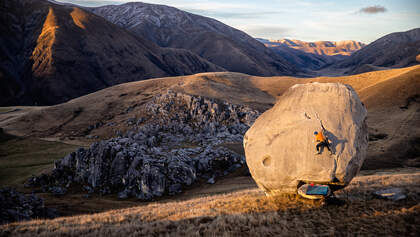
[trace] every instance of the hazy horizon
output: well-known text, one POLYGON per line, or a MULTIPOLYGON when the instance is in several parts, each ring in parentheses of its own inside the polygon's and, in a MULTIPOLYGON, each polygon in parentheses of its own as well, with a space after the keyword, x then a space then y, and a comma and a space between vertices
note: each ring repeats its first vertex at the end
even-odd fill
POLYGON ((333 1, 316 2, 315 0, 299 0, 295 1, 275 0, 270 1, 264 0, 257 2, 246 0, 241 1, 237 0, 222 1, 218 0, 213 1, 205 0, 145 0, 141 1, 113 0, 56 0, 60 2, 66 2, 89 7, 113 4, 121 4, 129 2, 141 2, 166 5, 175 7, 188 12, 213 18, 247 33, 253 37, 277 40, 285 38, 307 41, 331 41, 354 40, 365 43, 369 43, 389 33, 405 31, 420 27, 420 2, 413 0, 377 0, 373 1, 359 0, 349 2, 333 1))

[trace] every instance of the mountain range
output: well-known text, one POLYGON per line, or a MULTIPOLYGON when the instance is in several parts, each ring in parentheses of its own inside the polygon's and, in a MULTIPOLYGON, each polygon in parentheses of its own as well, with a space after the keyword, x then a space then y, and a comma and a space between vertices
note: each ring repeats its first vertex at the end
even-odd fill
POLYGON ((292 39, 270 40, 258 39, 262 42, 268 47, 274 47, 285 46, 308 53, 319 55, 325 55, 330 56, 341 55, 348 56, 366 46, 364 43, 352 40, 338 41, 325 41, 307 42, 299 40, 292 39))
POLYGON ((287 60, 300 68, 310 74, 312 71, 317 70, 342 60, 348 57, 353 53, 365 46, 367 46, 364 43, 351 40, 341 41, 333 42, 335 41, 325 41, 307 42, 299 40, 289 39, 276 40, 258 39, 261 42, 267 47, 286 58, 287 60))
POLYGON ((113 5, 91 8, 87 8, 92 12, 129 31, 136 35, 147 39, 162 47, 167 47, 187 49, 197 54, 213 63, 233 72, 240 72, 252 75, 266 76, 279 75, 294 75, 300 71, 283 57, 267 48, 255 39, 243 32, 222 23, 214 19, 190 13, 168 6, 135 2, 118 5, 113 5))
POLYGON ((360 42, 350 40, 334 42, 330 41, 304 42, 305 41, 287 39, 277 40, 257 39, 261 42, 264 43, 267 47, 280 54, 290 62, 297 66, 304 72, 311 76, 329 75, 330 76, 351 75, 365 72, 395 68, 407 67, 420 63, 420 28, 416 28, 405 32, 396 32, 384 36, 367 45, 360 42))
POLYGON ((332 65, 330 69, 344 69, 344 74, 353 74, 390 68, 397 68, 406 67, 418 64, 420 61, 416 57, 418 58, 420 54, 420 28, 416 28, 405 32, 397 32, 389 34, 378 39, 361 49, 355 52, 349 57, 344 60, 332 65))
POLYGON ((367 45, 354 41, 331 42, 333 41, 307 42, 296 40, 273 40, 255 39, 243 32, 210 18, 189 13, 169 6, 141 3, 139 2, 90 8, 44 0, 13 0, 0 2, 0 105, 48 105, 60 103, 116 84, 153 78, 193 74, 201 72, 230 71, 260 76, 287 75, 308 77, 324 75, 341 75, 415 65, 420 54, 420 28, 405 32, 400 32, 387 35, 367 45))
POLYGON ((168 48, 162 48, 144 38, 134 35, 98 16, 77 7, 59 5, 40 0, 13 0, 0 3, 0 79, 0 105, 8 105, 55 104, 120 83, 141 80, 156 77, 182 75, 208 71, 225 71, 223 67, 218 66, 187 50, 168 48))

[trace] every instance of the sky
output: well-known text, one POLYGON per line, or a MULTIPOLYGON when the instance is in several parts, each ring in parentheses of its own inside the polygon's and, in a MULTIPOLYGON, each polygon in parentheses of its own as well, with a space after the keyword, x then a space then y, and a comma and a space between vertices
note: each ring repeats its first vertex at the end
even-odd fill
MULTIPOLYGON (((369 43, 389 33, 404 31, 420 27, 420 0, 296 0, 260 0, 256 1, 246 0, 142 0, 142 2, 172 6, 188 12, 214 18, 228 25, 243 31, 256 38, 275 39, 295 39, 307 41, 331 40, 329 41, 354 40, 369 43)), ((136 1, 114 0, 55 0, 61 2, 67 2, 85 6, 99 6, 113 4, 119 4, 136 1)))

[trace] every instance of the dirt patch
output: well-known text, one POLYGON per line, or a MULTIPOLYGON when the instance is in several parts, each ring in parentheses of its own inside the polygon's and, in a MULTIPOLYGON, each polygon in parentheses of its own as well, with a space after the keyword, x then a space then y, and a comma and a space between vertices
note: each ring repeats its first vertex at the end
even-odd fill
POLYGON ((227 143, 220 145, 223 146, 237 153, 237 154, 244 155, 245 155, 245 153, 244 148, 242 143, 227 143))

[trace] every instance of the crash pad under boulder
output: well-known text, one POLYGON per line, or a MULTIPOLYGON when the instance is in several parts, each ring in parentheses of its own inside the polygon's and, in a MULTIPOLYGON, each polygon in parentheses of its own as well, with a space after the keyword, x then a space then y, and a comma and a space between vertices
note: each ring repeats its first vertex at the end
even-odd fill
POLYGON ((327 197, 331 194, 331 190, 329 186, 328 185, 310 184, 305 184, 301 186, 300 186, 297 191, 299 195, 305 198, 310 199, 322 199, 327 197))
POLYGON ((262 114, 245 134, 244 143, 247 164, 251 174, 257 185, 269 195, 281 193, 296 193, 297 188, 304 183, 331 184, 338 188, 346 186, 359 171, 365 158, 368 144, 368 132, 366 120, 367 110, 361 102, 357 94, 351 86, 338 83, 311 83, 309 84, 297 84, 287 90, 278 100, 274 107, 262 114), (321 131, 321 121, 325 129, 325 134, 329 138, 334 155, 330 155, 327 149, 324 149, 321 155, 316 155, 316 145, 314 131, 321 131))

